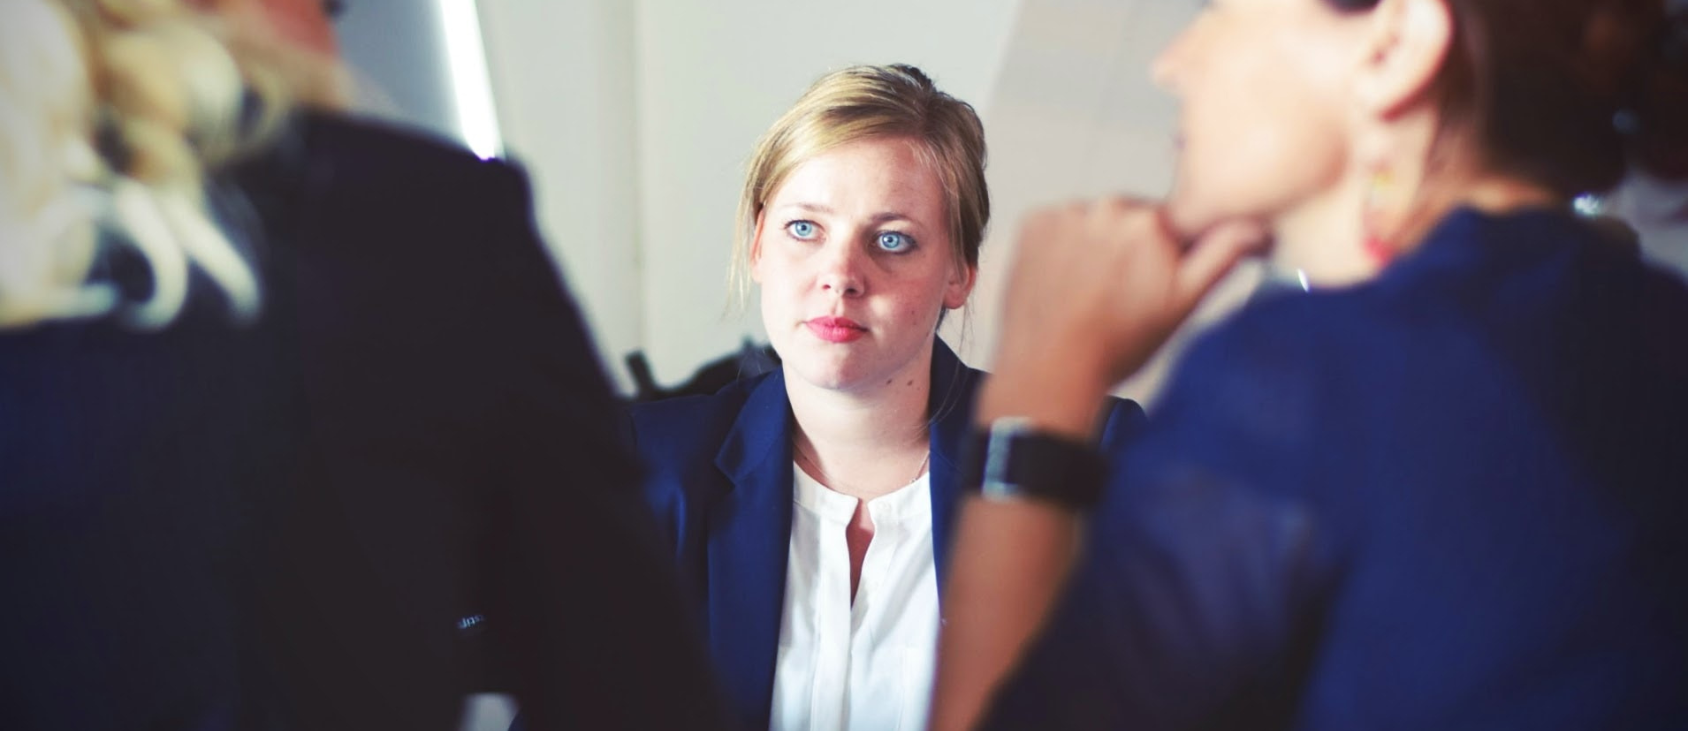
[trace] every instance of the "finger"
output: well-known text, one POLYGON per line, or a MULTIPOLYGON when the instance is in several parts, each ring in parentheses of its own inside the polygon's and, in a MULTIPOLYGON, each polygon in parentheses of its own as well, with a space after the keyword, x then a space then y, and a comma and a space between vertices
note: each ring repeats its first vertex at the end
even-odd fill
POLYGON ((1160 260, 1161 270, 1178 259, 1180 247, 1172 231, 1166 226, 1159 207, 1139 200, 1116 197, 1105 200, 1086 222, 1087 234, 1099 243, 1105 242, 1108 247, 1123 256, 1122 263, 1130 262, 1133 267, 1146 266, 1150 260, 1160 260))
POLYGON ((1141 199, 1122 196, 1110 196, 1096 200, 1088 210, 1091 226, 1112 231, 1122 225, 1141 226, 1147 225, 1145 219, 1160 217, 1158 206, 1152 202, 1141 199))
POLYGON ((1268 232, 1256 222, 1234 221, 1220 224, 1198 238, 1184 256, 1177 273, 1176 286, 1181 298, 1191 307, 1245 256, 1262 248, 1268 239, 1268 232))

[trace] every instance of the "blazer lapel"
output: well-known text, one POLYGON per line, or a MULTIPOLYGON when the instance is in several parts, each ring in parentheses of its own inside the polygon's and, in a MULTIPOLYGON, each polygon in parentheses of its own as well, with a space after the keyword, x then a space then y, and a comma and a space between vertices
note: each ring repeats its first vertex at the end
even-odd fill
POLYGON ((732 483, 732 489, 711 507, 708 517, 708 627, 711 650, 721 671, 720 680, 742 718, 754 728, 768 727, 789 549, 792 503, 791 421, 782 372, 776 371, 753 389, 717 454, 715 464, 732 483))
POLYGON ((930 492, 932 504, 934 559, 940 588, 944 585, 950 546, 951 530, 960 499, 959 474, 967 437, 971 430, 974 393, 979 381, 978 373, 967 367, 942 340, 938 339, 934 345, 929 410, 932 426, 930 430, 930 492))

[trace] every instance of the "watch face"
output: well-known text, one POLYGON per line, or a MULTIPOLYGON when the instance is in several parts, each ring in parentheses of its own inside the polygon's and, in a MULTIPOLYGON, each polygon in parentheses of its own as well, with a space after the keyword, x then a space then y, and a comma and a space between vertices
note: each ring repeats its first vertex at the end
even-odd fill
POLYGON ((978 490, 983 498, 996 501, 1033 499, 1075 509, 1087 509, 1099 501, 1105 466, 1100 454, 1089 445, 1033 430, 1028 419, 1015 418, 994 421, 989 431, 981 435, 976 447, 980 453, 978 490))

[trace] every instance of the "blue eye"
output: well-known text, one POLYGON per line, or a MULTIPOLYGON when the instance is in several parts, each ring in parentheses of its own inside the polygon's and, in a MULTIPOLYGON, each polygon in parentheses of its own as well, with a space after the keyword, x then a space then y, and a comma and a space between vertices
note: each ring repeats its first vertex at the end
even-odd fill
POLYGON ((895 253, 899 253, 912 248, 914 241, 908 235, 893 231, 885 231, 877 235, 876 244, 884 251, 895 253))
POLYGON ((811 240, 818 235, 818 227, 812 222, 803 220, 789 222, 786 226, 786 231, 795 238, 801 240, 811 240))

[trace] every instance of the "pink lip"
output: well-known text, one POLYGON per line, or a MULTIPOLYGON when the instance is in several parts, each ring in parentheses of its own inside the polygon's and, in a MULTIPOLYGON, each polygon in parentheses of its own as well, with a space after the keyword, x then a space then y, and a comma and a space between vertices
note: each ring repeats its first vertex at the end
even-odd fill
POLYGON ((863 337, 866 333, 866 328, 847 318, 839 317, 818 317, 805 322, 806 327, 819 338, 825 341, 835 343, 847 343, 863 337))

